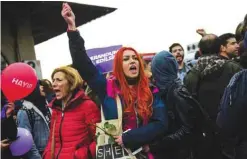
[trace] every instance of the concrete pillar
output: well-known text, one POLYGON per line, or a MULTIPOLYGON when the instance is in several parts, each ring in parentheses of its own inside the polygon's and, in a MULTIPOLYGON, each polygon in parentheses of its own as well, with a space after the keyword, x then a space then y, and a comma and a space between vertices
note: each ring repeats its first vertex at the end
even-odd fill
POLYGON ((36 58, 34 46, 34 40, 32 34, 32 29, 31 25, 30 16, 29 18, 30 13, 25 13, 27 14, 24 14, 23 18, 17 20, 17 38, 18 52, 21 58, 21 60, 36 60, 36 58))
POLYGON ((13 35, 13 33, 11 29, 12 28, 9 22, 5 20, 2 20, 1 33, 2 38, 1 41, 1 53, 4 54, 4 55, 10 63, 12 63, 18 61, 18 56, 17 58, 15 35, 13 35))

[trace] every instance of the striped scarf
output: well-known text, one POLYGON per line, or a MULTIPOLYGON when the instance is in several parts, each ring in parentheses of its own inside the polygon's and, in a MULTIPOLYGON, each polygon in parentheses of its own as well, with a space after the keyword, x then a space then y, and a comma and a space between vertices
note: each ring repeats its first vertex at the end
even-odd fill
POLYGON ((215 55, 210 55, 212 56, 205 56, 200 58, 197 63, 194 67, 194 68, 200 72, 201 72, 201 75, 204 76, 208 75, 222 68, 226 61, 225 59, 221 59, 221 58, 215 55))

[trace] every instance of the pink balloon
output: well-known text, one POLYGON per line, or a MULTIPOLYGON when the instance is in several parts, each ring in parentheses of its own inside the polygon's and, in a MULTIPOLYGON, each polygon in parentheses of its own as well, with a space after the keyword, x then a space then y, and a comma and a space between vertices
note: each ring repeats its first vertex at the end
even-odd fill
POLYGON ((1 78, 1 84, 2 90, 7 99, 11 102, 21 99, 29 95, 35 88, 37 84, 37 77, 35 72, 33 68, 27 64, 18 62, 20 63, 14 63, 5 68, 2 72, 1 78))
POLYGON ((19 156, 23 155, 28 152, 31 148, 33 143, 33 139, 32 135, 27 129, 18 127, 17 130, 18 128, 17 135, 17 140, 13 141, 10 146, 10 149, 13 156, 19 156))

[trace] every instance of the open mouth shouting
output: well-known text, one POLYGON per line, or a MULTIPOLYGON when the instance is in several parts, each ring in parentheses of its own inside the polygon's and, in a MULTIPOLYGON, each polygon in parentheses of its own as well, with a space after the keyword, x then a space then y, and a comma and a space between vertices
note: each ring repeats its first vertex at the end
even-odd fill
POLYGON ((53 89, 55 93, 57 99, 61 99, 62 98, 62 94, 61 90, 57 89, 53 89))
POLYGON ((132 74, 137 74, 138 73, 137 68, 135 65, 131 65, 129 69, 129 70, 131 73, 132 74))
POLYGON ((181 54, 177 54, 176 57, 177 62, 179 62, 183 61, 183 56, 181 54))

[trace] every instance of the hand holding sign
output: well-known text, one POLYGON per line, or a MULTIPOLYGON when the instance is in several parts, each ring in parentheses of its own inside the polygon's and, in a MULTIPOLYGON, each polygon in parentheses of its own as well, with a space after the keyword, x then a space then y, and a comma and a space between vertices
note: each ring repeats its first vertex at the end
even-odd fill
POLYGON ((2 85, 2 90, 9 102, 13 102, 13 101, 21 99, 29 95, 35 88, 37 84, 37 79, 36 74, 33 69, 33 68, 28 65, 29 64, 21 63, 13 63, 4 69, 1 76, 2 80, 1 87, 2 85))
POLYGON ((114 139, 115 137, 115 142, 119 145, 123 147, 124 147, 123 142, 121 134, 120 136, 115 136, 114 139))

